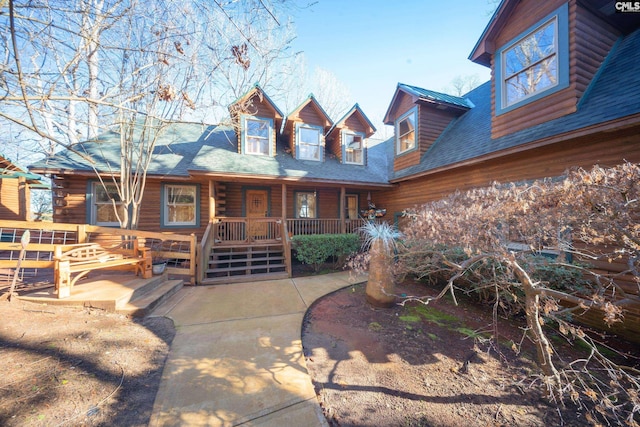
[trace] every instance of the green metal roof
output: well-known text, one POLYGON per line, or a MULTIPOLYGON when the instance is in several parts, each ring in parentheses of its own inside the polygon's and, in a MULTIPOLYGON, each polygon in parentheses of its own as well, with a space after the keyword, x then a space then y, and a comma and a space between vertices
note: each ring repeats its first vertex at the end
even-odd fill
POLYGON ((426 89, 401 83, 399 83, 397 87, 416 96, 420 99, 439 103, 443 103, 468 109, 472 108, 473 104, 466 98, 447 94, 426 89))

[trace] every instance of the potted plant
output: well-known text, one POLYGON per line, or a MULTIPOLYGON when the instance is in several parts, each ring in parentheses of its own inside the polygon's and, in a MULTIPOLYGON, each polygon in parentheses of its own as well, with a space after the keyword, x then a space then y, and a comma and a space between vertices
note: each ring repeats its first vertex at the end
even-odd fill
POLYGON ((152 271, 154 275, 159 275, 163 273, 166 267, 167 262, 166 259, 159 257, 153 257, 152 260, 152 271))
POLYGON ((368 253, 370 257, 369 264, 369 274, 366 289, 366 299, 372 305, 376 307, 391 307, 395 302, 395 284, 393 271, 394 259, 396 247, 396 240, 403 235, 396 227, 384 222, 377 223, 370 221, 360 228, 365 238, 363 246, 368 249, 368 253))

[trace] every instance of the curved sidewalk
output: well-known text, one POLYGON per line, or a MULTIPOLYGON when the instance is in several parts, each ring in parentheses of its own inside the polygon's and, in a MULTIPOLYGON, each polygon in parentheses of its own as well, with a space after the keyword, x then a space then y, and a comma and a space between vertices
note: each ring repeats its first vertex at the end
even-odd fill
POLYGON ((306 368, 301 341, 302 320, 307 309, 319 297, 352 284, 364 281, 364 276, 353 280, 346 271, 327 275, 237 284, 195 287, 186 287, 155 310, 152 315, 169 317, 175 322, 176 332, 164 370, 149 426, 252 426, 271 427, 294 426, 327 426, 306 368))

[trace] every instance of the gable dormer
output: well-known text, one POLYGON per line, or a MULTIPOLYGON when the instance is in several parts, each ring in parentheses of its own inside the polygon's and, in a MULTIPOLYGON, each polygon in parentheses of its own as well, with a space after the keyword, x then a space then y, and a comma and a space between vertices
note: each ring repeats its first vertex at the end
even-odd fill
POLYGON ((467 99, 399 83, 384 119, 385 124, 394 126, 394 170, 398 171, 419 164, 422 157, 450 123, 455 119, 470 109, 472 105, 467 99))
POLYGON ((623 28, 618 21, 628 17, 617 17, 612 4, 610 12, 590 1, 558 0, 541 2, 536 0, 505 0, 500 5, 469 57, 473 62, 490 67, 492 71, 492 137, 496 138, 570 114, 577 110, 579 101, 587 89, 607 55, 621 34, 618 29, 623 28))
POLYGON ((276 145, 277 131, 282 124, 283 114, 266 94, 259 85, 255 84, 248 92, 229 106, 233 126, 236 132, 238 153, 251 155, 276 156, 276 145))
POLYGON ((327 146, 330 152, 336 156, 341 163, 347 164, 366 165, 366 140, 374 134, 376 130, 372 123, 362 111, 358 104, 355 104, 343 117, 334 124, 327 134, 327 146))
POLYGON ((283 133, 288 142, 288 146, 294 158, 300 160, 324 161, 325 139, 325 135, 332 125, 332 121, 313 95, 308 95, 310 96, 287 116, 283 133))

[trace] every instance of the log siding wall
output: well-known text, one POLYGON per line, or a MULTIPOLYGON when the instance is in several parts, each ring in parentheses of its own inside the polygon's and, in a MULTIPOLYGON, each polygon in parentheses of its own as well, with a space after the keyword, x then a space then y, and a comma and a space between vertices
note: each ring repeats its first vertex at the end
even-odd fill
POLYGON ((488 185, 494 181, 506 182, 557 176, 562 175, 568 168, 575 167, 589 168, 595 164, 603 166, 614 166, 625 161, 640 162, 640 133, 638 127, 614 133, 603 133, 575 139, 487 161, 470 166, 459 167, 398 183, 396 188, 378 193, 377 198, 385 202, 382 206, 388 208, 388 215, 434 200, 439 199, 455 191, 488 185))
MULTIPOLYGON (((414 165, 418 164, 420 160, 420 152, 419 147, 421 127, 420 113, 420 109, 418 109, 418 115, 416 125, 416 131, 417 145, 416 149, 402 154, 397 154, 397 144, 394 138, 394 151, 395 155, 394 160, 394 171, 398 171, 414 165)), ((408 94, 401 93, 396 103, 395 114, 393 117, 395 127, 395 120, 415 106, 414 100, 408 94)), ((394 135, 396 130, 394 128, 394 135)))
MULTIPOLYGON (((492 137, 497 138, 575 112, 577 108, 577 102, 584 93, 618 36, 614 30, 585 9, 578 6, 575 0, 570 0, 568 13, 569 25, 569 87, 500 115, 495 115, 497 103, 502 101, 496 98, 496 85, 501 84, 501 76, 497 74, 495 54, 492 60, 492 137)), ((514 11, 508 22, 495 40, 496 47, 500 48, 514 39, 565 3, 561 0, 540 2, 521 2, 514 11)))
POLYGON ((0 219, 5 220, 30 220, 30 189, 24 177, 17 178, 8 178, 0 179, 0 219))
POLYGON ((419 136, 419 151, 421 156, 428 151, 432 144, 433 144, 455 117, 453 114, 447 111, 439 110, 430 106, 420 106, 419 111, 419 127, 420 131, 419 136))

